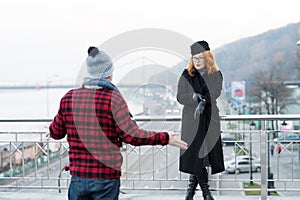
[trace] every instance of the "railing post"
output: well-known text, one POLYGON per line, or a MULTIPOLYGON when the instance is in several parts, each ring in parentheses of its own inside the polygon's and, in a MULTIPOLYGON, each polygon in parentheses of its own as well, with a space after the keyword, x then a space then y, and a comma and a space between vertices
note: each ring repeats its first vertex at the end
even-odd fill
POLYGON ((266 154, 266 146, 267 142, 266 137, 267 139, 266 135, 265 120, 262 120, 262 125, 260 133, 260 137, 261 141, 260 143, 261 155, 260 154, 261 160, 260 158, 261 164, 261 200, 267 200, 267 175, 266 154))

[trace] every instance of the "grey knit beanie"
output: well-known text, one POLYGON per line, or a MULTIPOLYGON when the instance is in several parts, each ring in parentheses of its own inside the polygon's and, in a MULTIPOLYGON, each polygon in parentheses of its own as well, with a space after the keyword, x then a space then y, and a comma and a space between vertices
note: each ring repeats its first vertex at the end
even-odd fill
POLYGON ((101 51, 99 51, 97 47, 89 47, 88 52, 88 56, 86 60, 87 67, 87 71, 89 75, 95 78, 101 78, 99 79, 110 77, 108 76, 112 76, 113 72, 114 69, 113 64, 110 58, 105 52, 101 51))

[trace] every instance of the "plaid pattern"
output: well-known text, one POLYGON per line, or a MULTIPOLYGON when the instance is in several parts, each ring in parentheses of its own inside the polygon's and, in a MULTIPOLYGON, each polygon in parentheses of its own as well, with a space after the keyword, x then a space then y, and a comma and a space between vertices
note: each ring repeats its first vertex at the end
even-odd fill
POLYGON ((69 151, 70 167, 71 175, 86 178, 98 178, 109 179, 120 178, 121 174, 122 156, 120 152, 120 140, 135 146, 144 145, 166 145, 169 141, 169 135, 165 132, 157 132, 147 131, 140 129, 130 115, 127 105, 122 96, 118 91, 106 89, 91 90, 93 89, 80 88, 68 91, 61 100, 59 110, 49 128, 51 137, 55 139, 63 139, 67 134, 67 139, 70 147, 69 151))

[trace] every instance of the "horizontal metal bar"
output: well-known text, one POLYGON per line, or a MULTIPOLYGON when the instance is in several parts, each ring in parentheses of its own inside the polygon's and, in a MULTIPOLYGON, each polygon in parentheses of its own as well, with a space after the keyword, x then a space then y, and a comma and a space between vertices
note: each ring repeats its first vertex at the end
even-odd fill
POLYGON ((25 123, 30 122, 50 122, 54 119, 0 119, 0 122, 27 122, 25 123))
MULTIPOLYGON (((222 115, 221 114, 220 119, 225 121, 232 120, 230 121, 242 120, 240 121, 247 120, 298 120, 300 119, 300 115, 298 114, 283 114, 281 115, 222 115)), ((181 115, 168 115, 164 116, 134 116, 135 121, 181 121, 181 115)), ((50 122, 54 119, 51 118, 47 118, 49 119, 0 119, 0 122, 50 122)))

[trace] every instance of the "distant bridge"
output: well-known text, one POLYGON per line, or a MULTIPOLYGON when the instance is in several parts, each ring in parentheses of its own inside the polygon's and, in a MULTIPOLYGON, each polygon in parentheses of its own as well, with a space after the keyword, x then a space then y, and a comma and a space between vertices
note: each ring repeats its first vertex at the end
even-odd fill
POLYGON ((37 90, 41 89, 64 88, 74 88, 76 87, 75 84, 63 84, 51 85, 53 84, 49 85, 35 85, 31 84, 33 85, 29 85, 23 84, 25 85, 0 85, 0 90, 8 90, 23 89, 21 90, 26 89, 33 89, 37 90))
MULTIPOLYGON (((0 90, 15 90, 20 89, 18 90, 29 89, 39 90, 42 89, 57 89, 64 88, 68 89, 75 88, 79 87, 78 84, 68 84, 63 83, 59 84, 42 85, 36 84, 13 84, 9 85, 3 84, 1 85, 0 83, 0 90)), ((145 86, 153 88, 157 88, 156 87, 160 88, 164 85, 158 84, 154 84, 150 82, 149 85, 145 84, 146 83, 142 84, 117 84, 117 87, 120 88, 139 88, 145 86)))

